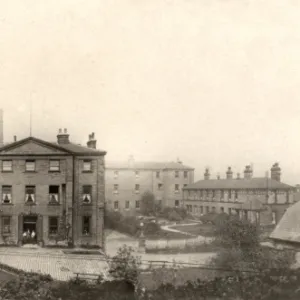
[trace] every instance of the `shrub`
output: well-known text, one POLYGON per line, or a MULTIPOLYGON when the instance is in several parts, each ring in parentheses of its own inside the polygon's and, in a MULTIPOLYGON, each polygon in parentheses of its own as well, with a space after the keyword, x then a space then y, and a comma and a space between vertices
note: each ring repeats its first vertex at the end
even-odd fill
POLYGON ((118 280, 124 280, 135 285, 138 283, 139 268, 140 262, 139 258, 133 256, 133 249, 124 245, 123 247, 119 248, 119 249, 116 255, 110 259, 109 260, 109 274, 114 278, 118 280))
POLYGON ((144 234, 147 235, 154 235, 160 232, 160 227, 157 223, 149 222, 151 223, 146 223, 144 227, 144 234))
POLYGON ((168 220, 178 222, 182 220, 182 218, 175 210, 170 212, 169 212, 168 216, 168 220))

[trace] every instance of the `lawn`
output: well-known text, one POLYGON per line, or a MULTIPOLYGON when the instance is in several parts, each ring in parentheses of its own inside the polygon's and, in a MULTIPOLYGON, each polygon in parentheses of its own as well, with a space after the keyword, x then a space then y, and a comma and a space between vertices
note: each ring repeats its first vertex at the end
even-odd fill
POLYGON ((12 273, 8 273, 4 271, 0 270, 0 285, 2 285, 8 281, 12 280, 16 278, 16 275, 10 274, 12 273))
POLYGON ((195 235, 199 235, 207 237, 214 237, 215 235, 215 226, 210 224, 195 224, 197 225, 177 226, 172 227, 172 229, 176 229, 177 230, 195 235))

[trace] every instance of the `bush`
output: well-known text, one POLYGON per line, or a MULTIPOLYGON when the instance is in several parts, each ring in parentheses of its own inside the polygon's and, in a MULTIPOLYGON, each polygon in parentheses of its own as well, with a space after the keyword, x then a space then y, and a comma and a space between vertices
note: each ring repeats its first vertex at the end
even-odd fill
POLYGON ((150 222, 151 223, 146 223, 144 227, 144 234, 147 235, 154 235, 159 233, 161 229, 160 230, 160 226, 156 223, 150 222))
POLYGON ((168 220, 178 222, 182 220, 182 218, 175 210, 170 212, 169 212, 168 216, 168 220))
POLYGON ((133 256, 133 249, 124 245, 123 247, 119 248, 119 249, 116 255, 110 259, 109 260, 109 273, 114 279, 119 280, 124 280, 135 285, 138 283, 139 268, 140 262, 139 258, 133 256))

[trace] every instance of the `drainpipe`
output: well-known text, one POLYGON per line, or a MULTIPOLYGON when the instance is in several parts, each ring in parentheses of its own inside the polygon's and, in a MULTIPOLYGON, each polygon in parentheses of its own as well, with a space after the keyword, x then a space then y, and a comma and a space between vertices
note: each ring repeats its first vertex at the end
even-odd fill
POLYGON ((72 243, 73 247, 75 243, 74 239, 75 237, 75 231, 76 233, 75 226, 76 222, 75 209, 75 192, 76 194, 75 183, 76 174, 75 167, 75 155, 72 155, 72 164, 73 168, 72 181, 72 243))

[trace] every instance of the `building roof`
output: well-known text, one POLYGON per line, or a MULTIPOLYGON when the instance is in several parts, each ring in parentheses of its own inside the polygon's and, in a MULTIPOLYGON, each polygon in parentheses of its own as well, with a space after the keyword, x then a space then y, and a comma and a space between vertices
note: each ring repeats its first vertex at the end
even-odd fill
POLYGON ((269 178, 261 177, 263 178, 240 179, 217 179, 201 180, 189 185, 183 188, 186 190, 209 189, 268 189, 266 188, 273 189, 294 189, 294 187, 281 182, 279 182, 273 179, 269 178))
POLYGON ((34 137, 28 137, 18 141, 7 144, 2 147, 0 147, 0 152, 4 150, 4 155, 6 150, 7 151, 17 148, 29 142, 33 142, 42 146, 59 150, 70 154, 85 155, 105 155, 106 153, 105 151, 97 149, 94 149, 75 144, 71 142, 67 144, 57 144, 59 143, 45 141, 34 137))
POLYGON ((299 219, 300 211, 300 202, 296 202, 295 204, 288 208, 287 209, 287 210, 281 219, 272 233, 271 232, 270 238, 284 241, 289 242, 300 242, 300 217, 299 219))
POLYGON ((106 169, 118 169, 118 170, 122 169, 126 169, 155 170, 193 170, 195 169, 177 162, 140 162, 134 161, 130 166, 128 162, 106 162, 106 169))
POLYGON ((53 145, 58 146, 66 150, 76 154, 105 154, 106 152, 102 150, 90 148, 77 144, 71 142, 67 144, 62 144, 52 143, 53 145))

